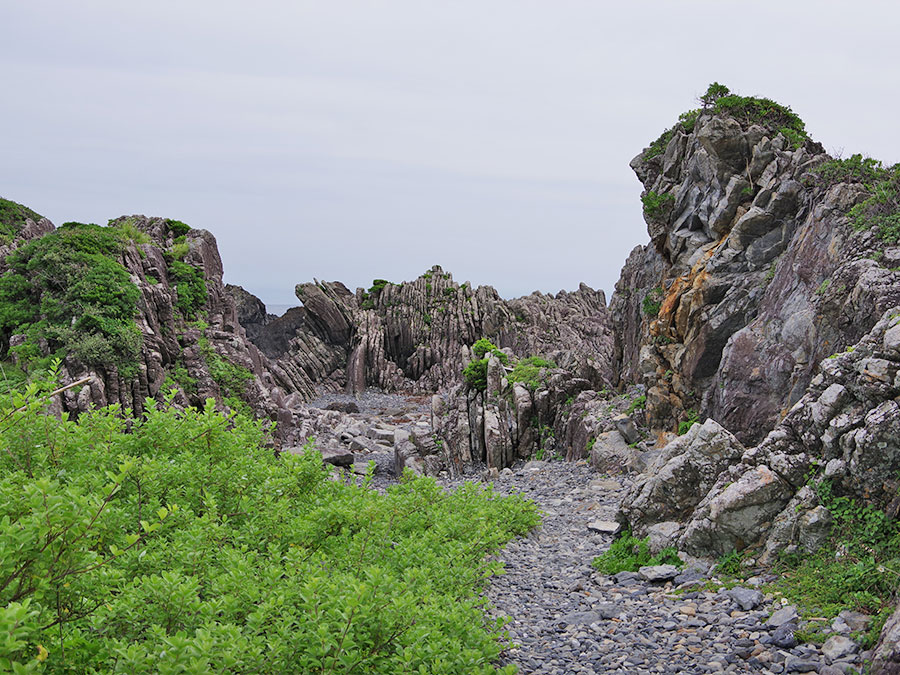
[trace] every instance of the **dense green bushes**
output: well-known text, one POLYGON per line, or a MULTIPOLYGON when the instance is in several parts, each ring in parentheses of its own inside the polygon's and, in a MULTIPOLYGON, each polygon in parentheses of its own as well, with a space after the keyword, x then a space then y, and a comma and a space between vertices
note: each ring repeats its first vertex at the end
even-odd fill
POLYGON ((485 555, 537 524, 536 508, 517 497, 503 498, 470 483, 449 494, 429 479, 406 479, 385 494, 329 480, 317 452, 275 458, 256 422, 220 416, 209 401, 204 410, 175 411, 148 400, 145 415, 130 425, 112 408, 81 415, 77 423, 45 416, 34 386, 27 397, 0 396, 0 628, 0 670, 42 670, 52 673, 280 673, 369 672, 490 673, 499 649, 500 624, 485 618, 477 591, 500 566, 485 555))
POLYGON ((93 366, 117 366, 122 375, 135 373, 142 337, 134 321, 139 291, 118 259, 124 245, 122 232, 117 229, 77 223, 68 223, 39 239, 30 241, 8 256, 9 271, 0 280, 0 333, 6 342, 12 334, 22 333, 27 336, 26 344, 13 348, 25 362, 43 361, 40 342, 46 339, 51 353, 70 353, 86 364, 93 366))

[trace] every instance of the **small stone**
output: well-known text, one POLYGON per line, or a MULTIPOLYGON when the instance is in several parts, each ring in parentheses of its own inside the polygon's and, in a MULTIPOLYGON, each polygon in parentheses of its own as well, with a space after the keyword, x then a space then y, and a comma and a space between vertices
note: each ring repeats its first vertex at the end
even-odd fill
POLYGON ((599 520, 595 521, 592 521, 587 524, 588 529, 594 532, 608 534, 615 534, 619 532, 621 528, 621 524, 615 521, 604 521, 599 520))
POLYGON ((834 661, 857 652, 859 648, 858 644, 852 640, 842 635, 833 635, 826 640, 821 649, 822 652, 830 661, 834 661))
POLYGON ((851 632, 866 631, 873 617, 851 610, 843 610, 838 614, 838 618, 842 619, 849 627, 851 632))
POLYGON ((770 618, 766 622, 766 626, 776 628, 788 622, 796 622, 799 618, 799 614, 794 606, 788 605, 774 612, 770 618))
POLYGON ((776 628, 772 635, 772 641, 775 645, 784 649, 791 649, 797 645, 795 634, 797 627, 794 622, 790 621, 782 624, 776 628))
POLYGON ((689 616, 695 616, 697 612, 697 608, 696 605, 690 604, 680 606, 677 610, 682 614, 689 616))
POLYGON ((561 617, 559 621, 568 625, 588 625, 599 622, 601 618, 597 612, 591 611, 582 611, 578 612, 571 612, 561 617))
POLYGON ((818 672, 822 665, 817 661, 816 661, 791 655, 785 659, 785 672, 792 672, 806 673, 810 672, 818 672))
POLYGON ((738 586, 724 592, 725 595, 731 598, 744 610, 752 610, 759 606, 763 601, 763 594, 757 590, 753 590, 738 586))
POLYGON ((665 564, 666 565, 645 566, 638 569, 638 574, 646 580, 653 582, 665 581, 673 579, 679 574, 679 570, 675 565, 665 564))

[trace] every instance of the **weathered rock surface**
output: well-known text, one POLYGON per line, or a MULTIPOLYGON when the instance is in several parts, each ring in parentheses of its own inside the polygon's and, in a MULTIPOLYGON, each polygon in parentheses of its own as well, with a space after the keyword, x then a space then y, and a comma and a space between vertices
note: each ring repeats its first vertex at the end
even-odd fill
POLYGON ((758 442, 802 396, 822 358, 860 340, 885 310, 900 303, 898 276, 881 263, 883 245, 870 234, 855 233, 847 226, 846 211, 859 199, 860 187, 848 184, 826 185, 810 171, 828 159, 818 144, 809 142, 794 150, 778 132, 703 112, 690 133, 677 125, 663 154, 647 159, 644 152, 631 162, 648 195, 665 195, 671 207, 645 215, 652 244, 634 250, 626 263, 610 305, 620 369, 625 381, 645 383, 650 427, 671 428, 692 409, 714 418, 748 444, 758 442))

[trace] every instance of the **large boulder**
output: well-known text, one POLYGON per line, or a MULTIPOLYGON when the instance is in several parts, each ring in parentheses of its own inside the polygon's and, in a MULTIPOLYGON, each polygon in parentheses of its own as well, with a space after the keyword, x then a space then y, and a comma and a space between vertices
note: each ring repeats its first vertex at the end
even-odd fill
POLYGON ((643 536, 650 525, 666 521, 685 520, 714 485, 722 472, 741 458, 744 448, 734 436, 711 418, 703 423, 692 426, 687 433, 670 442, 639 477, 623 498, 620 510, 619 519, 630 524, 637 536, 643 536))

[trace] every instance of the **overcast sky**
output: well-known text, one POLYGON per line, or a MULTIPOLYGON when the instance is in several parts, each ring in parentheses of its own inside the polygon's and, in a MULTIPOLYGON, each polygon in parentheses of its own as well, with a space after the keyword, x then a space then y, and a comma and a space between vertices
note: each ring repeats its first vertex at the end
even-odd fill
POLYGON ((890 163, 899 162, 900 6, 895 2, 753 1, 611 2, 559 0, 395 0, 382 2, 177 0, 52 2, 1 0, 0 195, 24 203, 58 224, 71 220, 103 223, 118 215, 138 213, 176 218, 215 233, 224 262, 226 281, 240 284, 270 304, 292 303, 294 284, 315 278, 368 287, 374 277, 408 281, 438 262, 459 281, 494 285, 504 297, 576 288, 580 280, 610 293, 629 250, 648 241, 639 200, 640 186, 627 164, 716 79, 742 94, 764 95, 791 106, 806 122, 811 135, 835 152, 869 154, 890 163))

